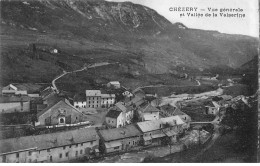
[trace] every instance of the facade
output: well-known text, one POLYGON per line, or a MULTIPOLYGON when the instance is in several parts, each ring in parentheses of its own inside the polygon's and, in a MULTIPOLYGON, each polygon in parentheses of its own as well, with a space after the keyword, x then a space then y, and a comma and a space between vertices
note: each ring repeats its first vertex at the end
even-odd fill
POLYGON ((123 113, 120 111, 118 111, 114 109, 110 109, 105 118, 106 125, 110 127, 116 128, 124 126, 123 121, 124 123, 123 118, 123 113))
POLYGON ((139 116, 141 117, 142 121, 158 120, 159 118, 159 116, 160 110, 159 110, 151 105, 152 104, 146 104, 146 105, 138 109, 139 116))
POLYGON ((115 102, 115 94, 102 94, 100 90, 86 90, 86 108, 94 108, 107 107, 107 108, 112 106, 115 102))
POLYGON ((100 130, 98 131, 100 135, 100 148, 101 152, 105 153, 109 153, 125 151, 135 148, 140 146, 140 142, 142 133, 141 133, 135 125, 129 125, 123 128, 117 128, 106 130, 100 130))
POLYGON ((211 102, 207 105, 204 107, 206 108, 205 112, 206 114, 217 115, 215 114, 219 113, 220 106, 217 102, 213 101, 214 102, 211 102))
POLYGON ((129 106, 122 102, 119 102, 115 104, 115 109, 122 112, 123 120, 123 126, 128 125, 126 124, 131 124, 131 122, 133 118, 134 112, 134 108, 131 106, 129 106))
POLYGON ((112 87, 116 89, 119 89, 120 87, 120 82, 118 81, 112 81, 108 83, 107 86, 107 87, 111 88, 112 87))
POLYGON ((74 124, 81 122, 83 122, 86 115, 83 114, 79 111, 73 106, 65 99, 61 99, 51 104, 41 111, 37 113, 37 117, 38 121, 37 123, 38 125, 47 126, 59 125, 74 124))
POLYGON ((24 112, 30 112, 30 97, 26 96, 1 96, 0 99, 0 113, 7 113, 24 112))
POLYGON ((99 154, 99 137, 97 133, 94 129, 80 129, 76 130, 73 130, 62 132, 47 134, 8 139, 0 140, 0 163, 19 163, 42 162, 63 162, 82 158, 84 157, 91 158, 99 154))

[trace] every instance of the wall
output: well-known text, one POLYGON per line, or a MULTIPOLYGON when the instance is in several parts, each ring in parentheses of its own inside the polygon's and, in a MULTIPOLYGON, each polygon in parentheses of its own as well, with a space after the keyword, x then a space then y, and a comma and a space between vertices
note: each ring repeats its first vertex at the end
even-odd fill
POLYGON ((0 113, 6 113, 21 112, 29 112, 30 110, 30 102, 14 102, 10 103, 0 103, 0 113))
POLYGON ((113 127, 117 127, 117 119, 109 117, 106 117, 106 124, 109 126, 113 127))
POLYGON ((77 102, 74 102, 74 107, 79 108, 86 108, 86 101, 81 101, 77 102))
MULTIPOLYGON (((61 147, 54 148, 46 150, 47 149, 40 150, 36 150, 31 153, 31 155, 29 155, 29 151, 19 152, 19 157, 16 156, 16 153, 6 155, 6 162, 11 163, 9 162, 13 163, 20 162, 18 163, 31 162, 63 162, 75 159, 84 157, 85 156, 90 156, 90 149, 98 149, 99 145, 99 140, 94 141, 76 144, 69 146, 69 145, 61 147), (66 156, 66 153, 68 153, 68 156, 66 156), (52 155, 52 161, 50 160, 52 155)), ((3 155, 0 155, 0 162, 3 162, 3 155)))
POLYGON ((111 106, 115 103, 115 98, 110 97, 112 98, 103 98, 102 96, 101 101, 101 105, 106 107, 107 108, 111 106))
POLYGON ((89 96, 87 97, 86 98, 86 107, 89 108, 97 108, 101 106, 101 96, 89 96))
POLYGON ((81 113, 75 110, 75 109, 68 105, 62 102, 57 104, 53 107, 51 108, 39 117, 38 118, 39 123, 40 121, 40 125, 58 125, 59 123, 59 117, 65 116, 66 120, 66 124, 73 124, 78 123, 83 121, 83 118, 81 113), (50 124, 46 124, 45 121, 45 119, 50 119, 50 124), (64 110, 66 112, 64 113, 60 113, 60 110, 64 110))

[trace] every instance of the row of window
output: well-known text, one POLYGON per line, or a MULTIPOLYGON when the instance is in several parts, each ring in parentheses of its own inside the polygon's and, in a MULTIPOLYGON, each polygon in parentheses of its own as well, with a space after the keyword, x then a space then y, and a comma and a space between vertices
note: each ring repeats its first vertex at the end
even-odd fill
MULTIPOLYGON (((76 147, 78 147, 80 146, 78 145, 83 146, 83 143, 79 144, 75 144, 76 147)), ((64 146, 63 145, 63 150, 65 150, 67 146, 64 146)), ((50 152, 51 149, 47 149, 47 152, 50 152)), ((92 142, 91 140, 90 145, 93 145, 93 141, 92 142)), ((71 145, 68 146, 70 148, 73 146, 71 145)))

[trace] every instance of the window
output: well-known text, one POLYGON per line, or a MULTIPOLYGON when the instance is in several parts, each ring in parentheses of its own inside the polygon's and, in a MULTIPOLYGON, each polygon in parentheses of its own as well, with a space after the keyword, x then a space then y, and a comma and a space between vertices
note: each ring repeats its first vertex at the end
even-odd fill
POLYGON ((84 151, 80 150, 80 154, 82 154, 82 152, 84 151))
POLYGON ((52 163, 52 156, 50 156, 50 160, 52 163))
POLYGON ((30 152, 29 150, 28 155, 31 156, 31 151, 30 152))
POLYGON ((76 151, 75 156, 78 156, 78 151, 76 151))
POLYGON ((130 146, 130 141, 129 144, 130 146))
POLYGON ((61 155, 60 153, 59 158, 62 158, 62 154, 61 155))
POLYGON ((70 156, 69 155, 69 152, 66 152, 66 157, 70 156))
POLYGON ((133 140, 133 145, 135 145, 135 142, 133 140))
POLYGON ((119 146, 115 146, 117 147, 114 147, 114 149, 119 149, 119 146))
POLYGON ((50 149, 47 149, 47 152, 50 152, 50 149))
POLYGON ((93 145, 93 141, 91 141, 90 144, 93 145))
POLYGON ((71 148, 71 145, 68 147, 71 148))
POLYGON ((77 116, 76 119, 77 121, 77 116))
POLYGON ((19 153, 16 153, 16 157, 19 158, 19 153))
POLYGON ((63 149, 64 151, 66 148, 66 146, 64 146, 63 149))
POLYGON ((76 144, 76 147, 78 147, 78 144, 76 144))
POLYGON ((83 143, 81 143, 81 146, 83 146, 83 143))

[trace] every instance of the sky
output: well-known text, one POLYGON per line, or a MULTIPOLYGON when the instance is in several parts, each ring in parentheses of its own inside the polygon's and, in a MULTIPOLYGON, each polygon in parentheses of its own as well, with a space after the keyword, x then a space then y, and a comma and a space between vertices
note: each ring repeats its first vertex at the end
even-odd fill
POLYGON ((259 36, 259 17, 258 8, 259 10, 258 0, 106 0, 117 2, 129 1, 149 7, 155 10, 166 18, 173 23, 177 22, 181 22, 189 28, 201 29, 208 30, 216 30, 223 33, 234 34, 240 34, 257 37, 259 36), (241 14, 245 14, 245 17, 220 17, 220 9, 224 8, 233 9, 238 9, 241 11, 227 12, 221 12, 227 14, 227 13, 234 14, 238 13, 241 14), (198 7, 197 12, 183 11, 170 11, 170 7, 193 7, 191 8, 198 7), (203 14, 203 17, 192 17, 187 15, 187 13, 198 13, 203 14), (213 18, 213 12, 209 12, 207 8, 215 8, 219 11, 214 12, 218 16, 213 18), (210 18, 205 16, 206 12, 207 13, 211 14, 210 18), (184 16, 179 16, 184 12, 184 16), (205 8, 205 11, 200 10, 205 8))

